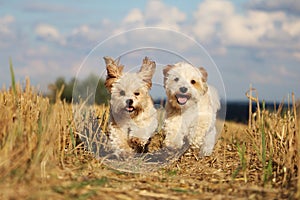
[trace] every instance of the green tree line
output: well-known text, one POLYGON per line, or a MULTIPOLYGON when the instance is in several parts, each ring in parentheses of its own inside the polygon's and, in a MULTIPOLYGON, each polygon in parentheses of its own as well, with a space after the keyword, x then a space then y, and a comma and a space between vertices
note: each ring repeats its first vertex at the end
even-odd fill
POLYGON ((94 102, 97 104, 107 104, 109 99, 109 94, 104 84, 106 82, 98 77, 98 76, 91 74, 86 78, 82 80, 77 79, 73 77, 68 81, 63 77, 58 77, 55 81, 55 82, 48 85, 49 93, 50 91, 49 96, 50 100, 54 103, 57 99, 64 100, 69 103, 71 103, 78 100, 72 98, 77 96, 75 94, 73 97, 73 91, 78 93, 78 92, 83 94, 92 93, 87 91, 91 90, 95 90, 95 93, 90 100, 90 102, 94 102), (76 85, 75 90, 74 89, 74 85, 75 87, 76 85))

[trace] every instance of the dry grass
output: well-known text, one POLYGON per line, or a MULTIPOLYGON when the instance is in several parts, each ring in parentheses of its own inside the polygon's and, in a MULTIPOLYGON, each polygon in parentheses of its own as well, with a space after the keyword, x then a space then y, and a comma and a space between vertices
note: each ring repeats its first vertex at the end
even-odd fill
MULTIPOLYGON (((262 107, 256 112, 251 115, 252 119, 248 126, 231 122, 227 122, 212 156, 204 158, 199 158, 191 151, 186 152, 180 159, 172 164, 157 171, 141 174, 135 174, 120 172, 109 168, 104 165, 91 154, 83 149, 83 144, 78 138, 72 112, 72 106, 60 101, 54 104, 50 104, 48 99, 36 93, 28 81, 23 89, 20 85, 15 85, 9 90, 1 90, 0 95, 0 199, 142 199, 265 199, 292 199, 297 197, 300 186, 298 173, 299 159, 298 155, 299 145, 299 119, 297 119, 296 107, 297 103, 293 102, 291 107, 279 109, 275 112, 269 112, 262 107)), ((101 126, 105 130, 107 118, 107 108, 99 106, 97 110, 101 126)))

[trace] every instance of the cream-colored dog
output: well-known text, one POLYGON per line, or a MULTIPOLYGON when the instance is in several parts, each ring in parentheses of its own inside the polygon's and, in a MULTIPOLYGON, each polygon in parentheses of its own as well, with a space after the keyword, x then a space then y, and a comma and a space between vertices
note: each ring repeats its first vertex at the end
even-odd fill
POLYGON ((207 84, 207 78, 208 74, 204 68, 197 68, 185 62, 181 62, 174 65, 169 65, 165 67, 163 71, 164 75, 164 85, 167 97, 166 108, 166 117, 163 129, 166 135, 165 142, 165 146, 177 149, 183 147, 185 139, 186 139, 192 147, 200 148, 199 156, 207 156, 211 154, 213 150, 217 137, 216 127, 215 129, 216 115, 217 111, 220 107, 219 97, 216 90, 207 84))
POLYGON ((149 94, 149 91, 152 85, 152 77, 155 71, 156 66, 155 62, 150 61, 146 56, 138 73, 123 73, 123 66, 117 64, 111 57, 104 57, 107 71, 107 76, 105 85, 111 95, 110 106, 110 121, 108 126, 109 136, 113 150, 117 153, 129 153, 142 151, 149 139, 154 133, 157 127, 157 113, 152 100, 149 94))

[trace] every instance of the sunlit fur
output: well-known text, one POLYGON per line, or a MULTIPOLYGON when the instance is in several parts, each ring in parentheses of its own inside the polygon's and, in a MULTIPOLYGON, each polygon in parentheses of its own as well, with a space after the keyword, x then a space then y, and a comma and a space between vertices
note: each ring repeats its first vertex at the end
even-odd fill
POLYGON ((165 142, 165 146, 173 148, 181 148, 184 143, 184 138, 186 137, 191 146, 200 149, 199 155, 201 156, 211 155, 215 144, 217 134, 215 126, 216 118, 216 113, 220 106, 219 98, 216 90, 207 84, 207 78, 208 74, 204 68, 197 68, 185 62, 181 62, 174 65, 169 65, 164 68, 164 86, 167 94, 166 111, 166 117, 163 129, 166 135, 165 142))
POLYGON ((134 152, 137 148, 145 146, 149 139, 154 133, 157 127, 157 117, 156 110, 154 107, 153 102, 149 94, 149 91, 152 85, 152 77, 155 71, 156 63, 151 61, 146 57, 143 61, 141 69, 136 73, 122 73, 123 66, 119 66, 112 58, 106 57, 105 58, 107 73, 107 78, 105 84, 111 95, 110 106, 110 121, 108 129, 110 135, 109 135, 112 147, 116 153, 124 152, 129 153, 134 152), (132 104, 128 104, 130 100, 132 104))

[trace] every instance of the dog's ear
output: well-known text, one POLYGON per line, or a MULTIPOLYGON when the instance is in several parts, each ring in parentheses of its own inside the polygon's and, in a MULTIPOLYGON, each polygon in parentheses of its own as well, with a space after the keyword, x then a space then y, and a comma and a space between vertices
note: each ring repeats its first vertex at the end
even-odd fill
POLYGON ((149 60, 148 56, 143 59, 143 61, 142 65, 138 73, 142 78, 144 82, 146 82, 148 88, 150 89, 152 86, 152 78, 155 72, 156 67, 156 63, 153 61, 149 60))
POLYGON ((165 66, 163 70, 164 80, 164 85, 166 85, 167 77, 169 71, 171 71, 169 70, 175 66, 173 65, 169 65, 165 66))
POLYGON ((164 67, 163 71, 163 75, 166 77, 170 69, 174 67, 174 65, 168 65, 164 67))
POLYGON ((207 82, 208 74, 206 70, 202 67, 197 68, 199 69, 202 75, 202 80, 203 84, 202 85, 203 89, 202 87, 203 91, 203 95, 204 94, 207 92, 208 88, 207 82))
POLYGON ((106 57, 108 56, 104 57, 104 58, 106 65, 107 75, 105 83, 105 85, 109 92, 111 92, 112 84, 118 79, 122 76, 122 72, 124 67, 123 65, 119 65, 110 57, 106 57))
POLYGON ((197 68, 199 69, 202 75, 202 80, 203 82, 207 82, 208 76, 208 75, 207 71, 202 67, 197 68))

